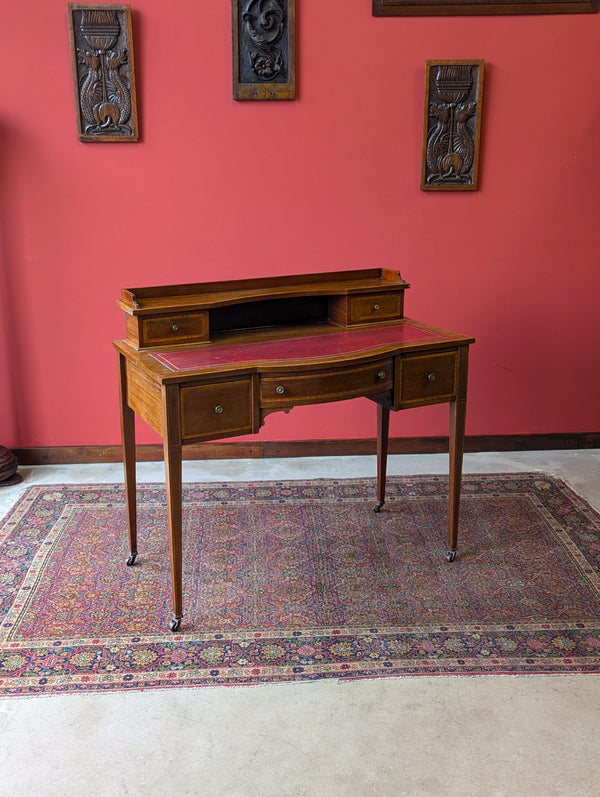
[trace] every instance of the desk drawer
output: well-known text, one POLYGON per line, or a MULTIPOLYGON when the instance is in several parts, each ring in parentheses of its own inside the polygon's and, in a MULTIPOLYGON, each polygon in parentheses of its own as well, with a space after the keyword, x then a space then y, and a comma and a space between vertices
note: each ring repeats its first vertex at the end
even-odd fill
POLYGON ((402 311, 401 303, 402 297, 400 293, 392 293, 388 294, 376 294, 354 295, 349 297, 349 313, 348 324, 366 323, 374 321, 379 321, 388 320, 401 317, 402 311))
POLYGON ((329 297, 329 316, 333 322, 342 326, 350 326, 398 319, 403 317, 403 292, 353 294, 344 296, 329 297))
POLYGON ((168 345, 173 345, 206 341, 208 337, 208 320, 206 311, 198 313, 192 313, 144 318, 141 322, 140 343, 141 347, 168 345))
POLYGON ((456 392, 456 379, 457 357, 456 351, 435 354, 408 356, 400 358, 397 364, 397 394, 400 405, 425 404, 451 400, 456 392))
POLYGON ((253 423, 252 378, 248 377, 232 381, 184 386, 180 390, 182 437, 183 442, 207 440, 253 432, 253 423))
POLYGON ((365 365, 348 366, 311 373, 293 374, 280 377, 262 377, 260 385, 260 402, 262 408, 288 407, 300 404, 308 404, 340 400, 365 395, 378 395, 390 390, 393 384, 393 360, 390 358, 365 365))

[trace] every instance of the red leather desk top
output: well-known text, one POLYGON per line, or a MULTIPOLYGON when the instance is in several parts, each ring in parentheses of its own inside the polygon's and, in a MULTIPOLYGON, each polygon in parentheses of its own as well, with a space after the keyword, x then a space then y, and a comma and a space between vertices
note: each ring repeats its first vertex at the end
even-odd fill
POLYGON ((284 361, 334 357, 359 353, 385 345, 422 340, 439 337, 440 335, 406 323, 382 327, 363 328, 356 330, 335 331, 330 333, 277 340, 227 345, 207 344, 196 348, 151 354, 155 359, 173 371, 182 371, 193 370, 237 363, 284 361))

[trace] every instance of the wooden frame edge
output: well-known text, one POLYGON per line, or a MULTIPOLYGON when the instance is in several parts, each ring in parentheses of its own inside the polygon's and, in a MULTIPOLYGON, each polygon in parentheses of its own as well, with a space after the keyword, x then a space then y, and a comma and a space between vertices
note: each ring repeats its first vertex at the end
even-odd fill
POLYGON ((377 17, 418 16, 517 15, 535 15, 577 13, 581 14, 598 12, 599 4, 598 0, 534 0, 528 0, 508 2, 493 2, 487 3, 480 0, 465 0, 445 3, 434 0, 372 0, 372 16, 377 17))

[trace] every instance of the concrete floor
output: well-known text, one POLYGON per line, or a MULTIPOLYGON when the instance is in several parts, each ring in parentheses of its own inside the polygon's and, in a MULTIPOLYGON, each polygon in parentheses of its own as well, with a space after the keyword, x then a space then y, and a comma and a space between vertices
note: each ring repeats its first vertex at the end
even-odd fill
MULTIPOLYGON (((0 796, 44 797, 63 795, 168 797, 175 795, 246 797, 347 797, 415 795, 505 796, 600 795, 600 676, 557 676, 415 677, 339 683, 326 681, 251 687, 224 687, 117 694, 102 694, 0 699, 0 796)), ((230 461, 184 463, 185 481, 372 476, 376 466, 373 457, 338 458, 230 461)), ((473 454, 465 457, 465 472, 543 471, 561 477, 600 511, 600 450, 505 454, 473 454)), ((26 486, 43 483, 122 481, 119 465, 22 467, 23 485, 0 488, 0 515, 4 514, 26 486)), ((447 456, 390 456, 389 474, 446 472, 447 456)), ((163 481, 162 463, 141 463, 137 468, 139 481, 163 481)))

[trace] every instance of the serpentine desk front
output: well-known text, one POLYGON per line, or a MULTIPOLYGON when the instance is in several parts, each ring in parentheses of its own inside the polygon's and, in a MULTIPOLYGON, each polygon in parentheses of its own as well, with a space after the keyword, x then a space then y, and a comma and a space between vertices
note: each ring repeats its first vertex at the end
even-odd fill
POLYGON ((303 405, 365 397, 377 404, 377 512, 384 504, 390 411, 438 403, 450 403, 449 519, 448 562, 456 557, 466 409, 468 349, 475 339, 404 317, 404 292, 409 286, 397 272, 380 269, 362 270, 234 281, 124 289, 118 304, 126 313, 127 339, 113 342, 119 355, 121 423, 130 548, 127 564, 134 565, 137 555, 135 413, 163 437, 169 524, 173 613, 169 629, 178 631, 183 617, 182 580, 182 449, 183 445, 258 432, 268 413, 303 405))

